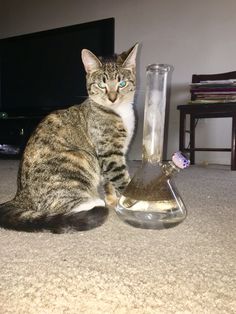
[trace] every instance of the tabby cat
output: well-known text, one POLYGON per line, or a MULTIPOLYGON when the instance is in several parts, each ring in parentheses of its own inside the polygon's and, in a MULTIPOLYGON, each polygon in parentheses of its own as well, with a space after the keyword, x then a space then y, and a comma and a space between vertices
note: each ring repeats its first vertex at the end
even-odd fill
POLYGON ((27 231, 35 231, 46 230, 57 233, 65 232, 69 230, 86 230, 101 225, 105 220, 108 214, 108 207, 116 204, 117 197, 127 184, 129 179, 125 158, 125 154, 133 134, 135 120, 132 106, 135 90, 135 69, 138 44, 134 47, 111 60, 106 60, 97 57, 87 49, 82 49, 82 60, 86 71, 88 98, 81 104, 53 112, 43 119, 30 138, 25 149, 19 168, 16 197, 12 200, 0 205, 0 226, 4 228, 27 231), (101 180, 104 186, 105 202, 101 196, 98 190, 101 180))

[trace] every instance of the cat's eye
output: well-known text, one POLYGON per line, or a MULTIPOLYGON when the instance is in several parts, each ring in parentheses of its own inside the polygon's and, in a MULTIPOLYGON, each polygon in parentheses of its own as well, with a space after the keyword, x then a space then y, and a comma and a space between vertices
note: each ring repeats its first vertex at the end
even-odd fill
POLYGON ((126 86, 126 81, 120 81, 119 83, 119 87, 122 88, 126 86))
POLYGON ((98 87, 102 89, 105 89, 106 88, 106 84, 104 82, 100 82, 99 84, 98 82, 98 87))

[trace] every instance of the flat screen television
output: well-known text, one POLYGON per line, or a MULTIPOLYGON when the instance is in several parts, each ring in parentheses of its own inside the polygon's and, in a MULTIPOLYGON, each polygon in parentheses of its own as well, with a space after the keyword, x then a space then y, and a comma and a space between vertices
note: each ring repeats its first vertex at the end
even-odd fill
POLYGON ((90 50, 98 56, 106 56, 113 55, 114 51, 114 18, 110 18, 101 20, 49 30, 2 39, 0 39, 0 112, 5 112, 10 116, 27 116, 44 115, 55 109, 67 107, 71 105, 81 103, 86 97, 85 71, 81 59, 81 51, 84 47, 90 50))

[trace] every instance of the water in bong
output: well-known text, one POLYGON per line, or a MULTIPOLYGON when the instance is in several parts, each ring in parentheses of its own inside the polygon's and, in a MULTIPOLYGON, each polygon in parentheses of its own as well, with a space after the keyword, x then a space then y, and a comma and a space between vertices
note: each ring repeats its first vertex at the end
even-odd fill
POLYGON ((133 225, 145 228, 167 228, 176 225, 184 219, 186 215, 185 207, 173 181, 172 178, 180 169, 172 162, 164 163, 161 166, 149 163, 143 163, 141 167, 135 175, 125 190, 119 201, 118 205, 116 209, 117 213, 120 214, 125 221, 133 225))

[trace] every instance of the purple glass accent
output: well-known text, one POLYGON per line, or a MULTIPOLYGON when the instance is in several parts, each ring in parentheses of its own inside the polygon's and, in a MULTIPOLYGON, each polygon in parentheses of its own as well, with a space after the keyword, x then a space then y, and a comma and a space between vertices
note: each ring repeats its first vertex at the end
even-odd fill
POLYGON ((190 163, 190 160, 183 154, 181 153, 183 152, 178 151, 173 154, 172 159, 173 163, 179 168, 181 169, 185 169, 185 168, 189 167, 190 163))

